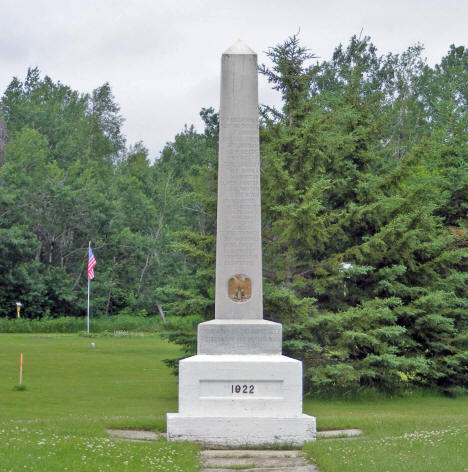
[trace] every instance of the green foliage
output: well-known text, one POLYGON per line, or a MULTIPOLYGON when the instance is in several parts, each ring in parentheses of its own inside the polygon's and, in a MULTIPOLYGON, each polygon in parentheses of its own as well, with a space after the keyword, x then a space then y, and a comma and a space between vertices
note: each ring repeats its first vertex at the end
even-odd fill
MULTIPOLYGON (((454 394, 468 387, 467 221, 468 169, 468 50, 453 45, 435 68, 424 63, 421 45, 413 45, 401 54, 380 55, 370 39, 353 36, 347 45, 338 45, 331 59, 313 64, 314 54, 294 35, 266 52, 271 64, 259 68, 283 99, 282 108, 261 107, 262 220, 265 318, 284 323, 284 352, 304 360, 305 388, 310 395, 353 394, 367 388, 388 392, 424 387, 454 394)), ((195 353, 197 323, 214 317, 218 114, 210 107, 200 111, 206 128, 201 132, 186 126, 152 163, 142 142, 127 148, 121 130, 122 119, 108 83, 89 94, 80 94, 30 68, 24 82, 14 78, 1 99, 5 159, 0 168, 0 315, 14 317, 15 301, 22 301, 27 317, 84 315, 86 306, 86 250, 90 239, 97 259, 96 278, 92 283, 92 312, 105 327, 105 315, 117 315, 127 329, 152 323, 163 312, 167 319, 164 336, 181 347, 183 357, 195 353)), ((75 325, 66 326, 46 320, 52 330, 75 330, 75 325)), ((24 322, 24 329, 33 329, 34 321, 24 322)), ((22 322, 5 322, 6 329, 22 322)), ((177 358, 166 362, 176 368, 177 358)))
POLYGON ((108 84, 99 87, 90 94, 81 94, 47 77, 41 79, 38 69, 30 69, 24 82, 14 78, 3 96, 0 104, 9 136, 5 160, 0 169, 0 242, 0 268, 4 276, 0 281, 0 315, 14 316, 15 301, 22 301, 24 314, 30 317, 46 315, 84 315, 86 308, 86 267, 88 243, 90 239, 98 262, 95 281, 91 282, 93 315, 143 312, 159 316, 158 306, 165 302, 154 289, 169 283, 171 277, 176 278, 178 260, 172 253, 173 233, 184 226, 184 218, 167 219, 181 212, 182 203, 178 196, 180 179, 176 182, 173 169, 160 163, 150 165, 147 151, 140 142, 126 150, 125 141, 120 131, 122 120, 108 84))
POLYGON ((26 313, 81 313, 86 287, 78 282, 84 280, 85 256, 88 239, 96 240, 95 234, 102 229, 111 206, 103 192, 112 174, 112 163, 122 149, 121 138, 106 131, 106 126, 95 117, 98 98, 110 107, 105 114, 102 109, 102 121, 120 123, 120 118, 114 114, 119 109, 110 105, 113 99, 108 86, 101 87, 93 97, 79 94, 47 77, 40 81, 38 69, 30 69, 24 83, 14 79, 3 96, 1 103, 10 139, 6 149, 5 161, 0 170, 0 209, 3 217, 0 226, 1 237, 11 241, 3 247, 10 253, 1 257, 2 272, 6 272, 7 277, 2 279, 0 293, 2 300, 0 314, 11 314, 10 306, 17 300, 22 302, 26 313))
MULTIPOLYGON (((459 148, 453 145, 442 150, 436 144, 442 129, 430 130, 431 117, 416 102, 416 90, 420 90, 429 68, 421 65, 419 48, 410 49, 401 56, 379 57, 370 40, 353 37, 347 48, 338 47, 331 62, 323 62, 312 81, 310 93, 298 107, 304 117, 292 123, 286 118, 277 122, 266 121, 262 134, 264 254, 265 273, 277 291, 291 289, 300 300, 317 299, 305 316, 291 310, 285 329, 285 352, 304 360, 306 389, 311 393, 338 392, 354 394, 361 389, 372 387, 387 391, 410 388, 416 385, 439 388, 447 392, 468 384, 465 362, 468 306, 466 302, 466 247, 456 247, 447 224, 463 224, 461 205, 466 204, 466 197, 457 205, 454 195, 465 194, 467 134, 464 128, 459 148), (416 121, 429 123, 418 136, 403 133, 403 128, 416 121), (399 122, 400 131, 395 135, 394 113, 404 105, 409 111, 404 114, 409 123, 399 122), (451 183, 444 168, 449 168, 453 176, 451 183), (446 154, 444 162, 436 160, 442 153, 446 154)), ((288 42, 276 47, 275 65, 292 57, 296 46, 288 42)), ((280 310, 272 319, 286 322, 280 310)), ((306 74, 301 68, 296 68, 298 74, 306 74)))
MULTIPOLYGON (((318 68, 311 66, 307 66, 306 62, 316 57, 309 49, 300 45, 298 34, 291 36, 282 44, 268 50, 266 53, 274 65, 271 69, 263 64, 259 67, 259 72, 266 76, 268 82, 273 84, 273 89, 280 92, 284 103, 283 112, 288 121, 290 127, 296 122, 302 106, 310 93, 310 87, 318 68)), ((264 116, 272 115, 274 119, 282 116, 279 112, 270 107, 262 107, 264 116)))
MULTIPOLYGON (((82 317, 73 317, 69 316, 55 318, 45 317, 33 319, 19 318, 4 318, 0 319, 0 333, 79 333, 84 332, 86 325, 86 319, 82 317)), ((90 318, 90 333, 108 333, 115 334, 116 331, 125 333, 132 332, 160 332, 165 329, 172 329, 175 323, 173 319, 165 325, 160 318, 142 316, 128 315, 121 315, 95 318, 95 317, 90 318)))
POLYGON ((198 323, 212 318, 214 313, 216 226, 217 153, 218 117, 211 108, 202 110, 200 114, 205 123, 205 131, 203 135, 195 133, 193 128, 187 129, 181 134, 163 151, 160 164, 162 168, 171 167, 179 193, 180 205, 178 214, 173 216, 180 218, 174 228, 171 250, 175 254, 174 275, 165 286, 159 289, 158 293, 170 313, 181 318, 180 322, 168 327, 164 336, 169 340, 183 347, 183 354, 177 358, 164 360, 177 373, 179 360, 196 352, 196 336, 198 323))

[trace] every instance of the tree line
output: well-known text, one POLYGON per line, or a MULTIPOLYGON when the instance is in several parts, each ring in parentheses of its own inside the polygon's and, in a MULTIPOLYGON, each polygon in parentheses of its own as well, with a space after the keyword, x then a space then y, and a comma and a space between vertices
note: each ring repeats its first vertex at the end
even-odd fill
MULTIPOLYGON (((319 61, 295 34, 267 51, 270 63, 258 69, 282 96, 282 108, 260 106, 264 304, 265 318, 284 323, 284 353, 303 360, 305 388, 310 392, 354 392, 367 387, 388 391, 417 386, 441 389, 452 393, 468 387, 467 221, 468 169, 468 49, 452 45, 440 63, 431 68, 423 58, 423 47, 416 45, 399 54, 380 55, 370 38, 352 37, 347 45, 338 45, 330 60, 319 61)), ((214 280, 216 215, 218 116, 213 108, 202 109, 203 133, 186 126, 152 163, 142 142, 128 148, 121 130, 122 118, 108 83, 85 95, 30 68, 23 82, 14 77, 0 101, 0 193, 0 315, 14 316, 15 301, 22 301, 27 317, 85 315, 87 246, 91 239, 98 264, 92 288, 94 311, 101 314, 160 315, 180 318, 179 328, 167 334, 190 354, 195 350, 196 323, 214 317, 214 280)))

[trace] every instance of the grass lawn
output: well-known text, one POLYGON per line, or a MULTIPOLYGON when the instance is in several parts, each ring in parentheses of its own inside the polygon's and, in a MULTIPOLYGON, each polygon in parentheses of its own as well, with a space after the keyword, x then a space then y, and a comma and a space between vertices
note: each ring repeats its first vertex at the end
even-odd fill
POLYGON ((109 439, 105 427, 133 427, 160 430, 165 428, 165 415, 167 411, 177 412, 177 380, 162 363, 162 359, 175 355, 178 349, 154 336, 117 338, 109 337, 87 338, 73 335, 0 334, 0 471, 94 471, 199 471, 196 458, 198 447, 185 443, 168 443, 164 440, 150 443, 122 442, 109 439), (19 352, 24 354, 23 380, 26 391, 12 391, 13 387, 18 384, 19 352), (95 349, 91 349, 91 342, 95 343, 95 349))
POLYGON ((318 430, 350 428, 361 428, 364 432, 363 436, 356 439, 320 439, 304 447, 312 461, 316 463, 322 472, 461 472, 468 471, 468 397, 453 399, 434 396, 415 395, 414 397, 387 399, 378 399, 371 401, 306 401, 304 405, 305 413, 316 415, 318 430))
MULTIPOLYGON (((176 355, 178 349, 155 336, 133 337, 97 337, 91 339, 75 335, 29 334, 0 334, 0 471, 135 471, 180 471, 187 472, 199 470, 196 458, 198 447, 187 443, 168 443, 164 440, 144 443, 122 442, 110 439, 105 432, 106 427, 128 427, 161 430, 165 429, 165 412, 177 410, 177 382, 161 360, 176 355), (18 384, 19 353, 24 353, 24 377, 25 391, 14 391, 13 387, 18 384), (95 349, 91 349, 91 342, 95 342, 95 349)), ((416 396, 411 398, 359 401, 329 401, 307 400, 304 404, 305 412, 317 416, 318 429, 361 428, 365 433, 362 438, 351 440, 320 440, 304 448, 322 472, 422 471, 427 472, 455 472, 468 470, 468 398, 451 399, 435 397, 416 396)))

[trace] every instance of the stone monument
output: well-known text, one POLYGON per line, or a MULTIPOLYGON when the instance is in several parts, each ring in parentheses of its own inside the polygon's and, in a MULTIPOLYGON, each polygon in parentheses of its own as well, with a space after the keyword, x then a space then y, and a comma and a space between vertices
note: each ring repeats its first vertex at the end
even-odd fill
POLYGON ((258 109, 257 54, 239 40, 222 55, 218 185, 215 319, 198 325, 198 355, 179 361, 179 413, 167 413, 167 436, 170 441, 183 440, 205 442, 231 446, 273 444, 289 444, 298 445, 316 438, 315 418, 302 413, 302 362, 282 355, 282 325, 263 319, 261 230, 260 175, 258 109))

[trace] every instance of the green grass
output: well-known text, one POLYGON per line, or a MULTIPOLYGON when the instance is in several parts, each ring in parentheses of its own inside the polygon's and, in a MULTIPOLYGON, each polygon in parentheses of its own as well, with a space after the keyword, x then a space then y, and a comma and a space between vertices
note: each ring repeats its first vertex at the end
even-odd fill
POLYGON ((138 428, 158 431, 165 429, 165 414, 169 411, 177 412, 177 380, 162 362, 164 358, 176 355, 178 349, 154 336, 115 338, 105 337, 92 339, 96 347, 91 349, 91 339, 74 335, 2 335, 0 340, 0 471, 107 471, 199 471, 196 458, 198 447, 185 443, 168 443, 164 440, 153 442, 126 442, 109 439, 105 427, 138 428), (24 354, 23 378, 27 391, 12 391, 18 381, 19 355, 24 354))
MULTIPOLYGON (((187 443, 147 442, 124 442, 109 438, 105 431, 105 427, 165 430, 165 412, 177 410, 177 380, 162 362, 164 358, 176 357, 179 353, 178 348, 161 340, 155 335, 113 337, 101 336, 90 338, 74 335, 0 334, 0 471, 117 471, 178 471, 187 472, 200 470, 196 458, 198 447, 187 443), (18 383, 19 355, 22 351, 24 355, 23 382, 28 388, 22 392, 13 390, 18 383)), ((464 452, 468 447, 468 397, 452 399, 433 396, 415 395, 407 398, 386 399, 378 398, 357 401, 309 400, 304 401, 304 412, 317 416, 318 429, 362 428, 365 435, 358 439, 320 439, 304 448, 322 472, 408 472, 466 472, 468 461, 464 452)))
POLYGON ((303 447, 310 459, 318 465, 322 472, 462 472, 468 469, 468 397, 463 397, 455 399, 418 394, 409 397, 352 401, 321 401, 307 400, 304 405, 305 412, 316 416, 318 430, 359 428, 364 431, 364 435, 356 439, 320 439, 303 447))

